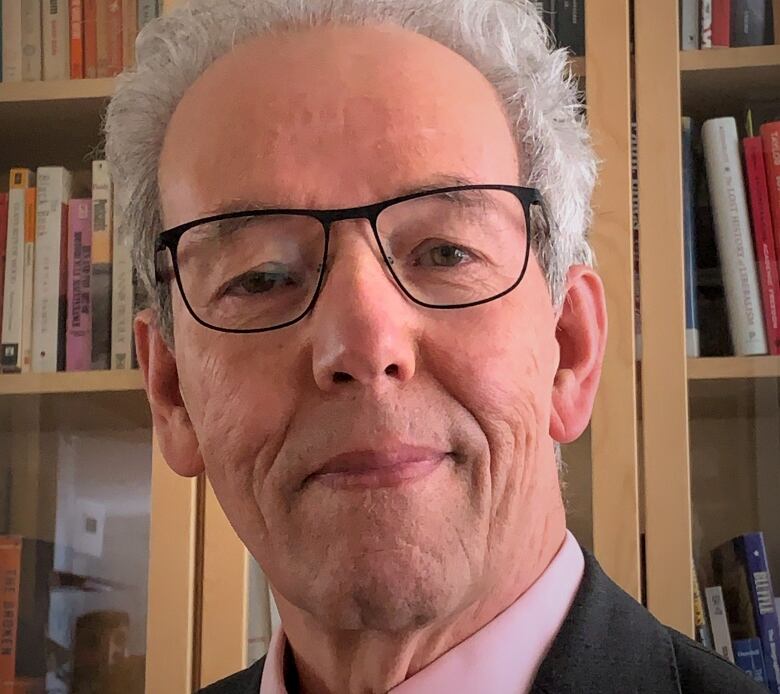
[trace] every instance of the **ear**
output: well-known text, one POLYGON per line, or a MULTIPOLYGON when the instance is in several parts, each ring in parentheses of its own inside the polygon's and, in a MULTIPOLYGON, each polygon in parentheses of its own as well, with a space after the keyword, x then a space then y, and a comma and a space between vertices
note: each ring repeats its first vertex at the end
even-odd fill
POLYGON ((147 308, 137 314, 134 320, 134 332, 139 365, 142 371, 156 435, 162 454, 169 465, 177 474, 187 477, 195 476, 204 470, 204 464, 199 451, 198 441, 180 392, 177 366, 174 353, 161 336, 153 311, 147 308))
POLYGON ((604 288, 600 277, 589 267, 581 265, 571 267, 567 276, 567 294, 559 312, 556 333, 560 354, 559 366, 553 383, 551 416, 549 433, 554 440, 563 443, 571 442, 580 436, 587 426, 590 419, 600 378, 607 336, 607 317, 604 288))

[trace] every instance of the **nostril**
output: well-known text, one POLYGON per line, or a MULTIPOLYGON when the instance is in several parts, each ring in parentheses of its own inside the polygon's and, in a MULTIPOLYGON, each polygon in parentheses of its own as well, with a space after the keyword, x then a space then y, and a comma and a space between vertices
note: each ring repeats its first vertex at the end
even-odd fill
POLYGON ((335 372, 333 375, 333 383, 344 383, 353 380, 353 378, 350 374, 343 372, 335 372))
POLYGON ((390 364, 385 370, 386 375, 394 377, 397 377, 399 373, 399 368, 397 364, 390 364))

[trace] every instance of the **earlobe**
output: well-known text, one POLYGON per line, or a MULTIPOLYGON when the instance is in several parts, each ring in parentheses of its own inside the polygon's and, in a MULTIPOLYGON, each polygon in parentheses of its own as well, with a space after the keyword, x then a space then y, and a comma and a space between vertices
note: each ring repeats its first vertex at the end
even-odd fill
POLYGON ((195 476, 205 469, 199 450, 197 438, 179 389, 179 380, 175 356, 161 335, 152 309, 145 309, 137 314, 134 321, 134 332, 139 364, 142 372, 156 435, 160 448, 167 463, 177 474, 187 477, 195 476))
POLYGON ((550 436, 559 443, 568 443, 579 437, 588 425, 599 383, 607 336, 607 322, 606 305, 603 285, 598 275, 589 267, 578 265, 571 268, 568 273, 567 292, 556 327, 556 338, 559 344, 560 360, 553 384, 550 423, 550 436))

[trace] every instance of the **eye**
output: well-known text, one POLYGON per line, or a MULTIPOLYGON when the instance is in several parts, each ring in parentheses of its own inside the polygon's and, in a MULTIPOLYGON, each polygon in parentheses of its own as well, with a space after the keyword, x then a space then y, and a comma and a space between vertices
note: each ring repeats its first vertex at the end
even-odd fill
POLYGON ((471 259, 471 255, 463 248, 452 244, 441 244, 431 247, 418 254, 415 260, 414 264, 418 266, 449 267, 455 267, 464 263, 471 259))
POLYGON ((279 289, 296 284, 295 278, 290 273, 283 269, 277 270, 259 271, 257 270, 249 271, 233 279, 226 287, 224 293, 229 294, 247 295, 250 296, 268 293, 275 289, 279 289))

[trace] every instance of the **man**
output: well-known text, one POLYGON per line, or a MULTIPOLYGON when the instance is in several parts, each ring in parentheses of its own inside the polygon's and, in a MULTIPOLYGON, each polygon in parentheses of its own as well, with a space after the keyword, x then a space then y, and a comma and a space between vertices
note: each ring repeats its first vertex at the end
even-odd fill
POLYGON ((205 470, 231 524, 267 574, 284 626, 274 635, 267 658, 204 691, 254 694, 384 692, 667 692, 760 691, 733 666, 662 626, 611 582, 566 530, 556 462, 557 443, 575 440, 587 426, 599 378, 607 328, 603 287, 592 266, 586 236, 596 166, 561 52, 551 52, 532 3, 506 0, 322 1, 198 0, 147 26, 138 41, 138 69, 126 76, 107 113, 107 146, 126 223, 136 236, 136 264, 152 300, 134 323, 138 352, 162 452, 174 471, 190 477, 205 470))

